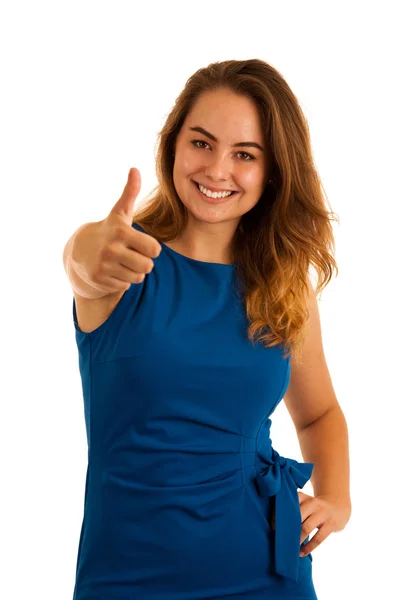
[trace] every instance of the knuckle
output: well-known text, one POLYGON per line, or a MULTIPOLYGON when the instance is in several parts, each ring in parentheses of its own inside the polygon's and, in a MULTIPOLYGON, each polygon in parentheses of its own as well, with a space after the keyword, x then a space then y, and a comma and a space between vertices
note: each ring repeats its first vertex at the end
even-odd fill
POLYGON ((112 259, 116 256, 116 252, 115 247, 111 244, 110 244, 104 249, 102 259, 103 257, 103 261, 106 261, 112 259))
POLYGON ((124 227, 122 224, 118 224, 115 226, 114 233, 115 237, 119 239, 124 238, 125 232, 124 227))
POLYGON ((91 278, 92 282, 98 285, 101 285, 101 274, 99 270, 95 270, 91 278))
POLYGON ((327 525, 331 531, 335 531, 338 530, 338 524, 334 518, 333 517, 329 517, 326 522, 327 525))
POLYGON ((111 244, 109 244, 103 248, 100 255, 100 262, 103 263, 110 259, 112 256, 112 248, 111 244))
POLYGON ((150 273, 152 270, 154 266, 154 262, 150 259, 146 262, 147 268, 146 273, 150 273))
POLYGON ((134 276, 134 281, 135 283, 139 283, 143 281, 145 277, 145 274, 141 273, 136 273, 134 276))

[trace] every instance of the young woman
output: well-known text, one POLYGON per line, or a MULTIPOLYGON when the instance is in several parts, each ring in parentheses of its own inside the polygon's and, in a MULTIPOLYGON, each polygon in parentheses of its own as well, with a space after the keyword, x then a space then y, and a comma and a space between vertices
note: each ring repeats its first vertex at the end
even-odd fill
POLYGON ((190 76, 161 130, 156 161, 158 185, 135 214, 134 203, 140 189, 140 172, 131 168, 124 192, 105 220, 81 226, 64 247, 64 264, 74 292, 73 313, 83 391, 88 442, 88 461, 84 514, 78 553, 74 600, 141 598, 148 600, 315 599, 311 554, 332 532, 342 530, 351 516, 347 425, 333 388, 323 349, 317 298, 336 270, 332 219, 313 160, 308 127, 298 102, 282 76, 266 62, 255 60, 216 62, 190 76), (281 456, 271 444, 271 415, 283 398, 295 426, 305 463, 281 456), (310 479, 315 496, 297 491, 310 479), (311 266, 318 277, 315 292, 311 281, 311 266))

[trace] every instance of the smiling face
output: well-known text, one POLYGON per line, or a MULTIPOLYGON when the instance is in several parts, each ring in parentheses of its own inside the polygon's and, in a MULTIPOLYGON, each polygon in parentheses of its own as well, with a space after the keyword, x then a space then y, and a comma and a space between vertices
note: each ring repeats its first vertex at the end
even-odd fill
POLYGON ((227 223, 233 232, 239 222, 241 217, 256 205, 268 182, 268 167, 267 152, 260 118, 255 104, 248 98, 226 89, 218 89, 201 94, 183 124, 176 141, 173 177, 175 188, 179 197, 188 210, 190 222, 203 222, 212 224, 227 223), (235 191, 228 198, 214 198, 208 196, 215 191, 235 191), (210 191, 205 196, 198 188, 198 184, 210 191))

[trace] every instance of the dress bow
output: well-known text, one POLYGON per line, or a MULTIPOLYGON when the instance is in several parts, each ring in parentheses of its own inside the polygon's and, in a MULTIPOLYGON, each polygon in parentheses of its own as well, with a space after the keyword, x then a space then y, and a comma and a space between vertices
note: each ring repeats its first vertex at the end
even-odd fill
POLYGON ((297 582, 298 578, 301 528, 301 513, 297 488, 303 488, 306 482, 310 479, 314 465, 314 463, 300 463, 296 460, 280 456, 270 445, 269 451, 262 461, 263 467, 256 477, 257 483, 261 494, 265 497, 276 496, 275 503, 275 570, 277 574, 290 578, 297 582))

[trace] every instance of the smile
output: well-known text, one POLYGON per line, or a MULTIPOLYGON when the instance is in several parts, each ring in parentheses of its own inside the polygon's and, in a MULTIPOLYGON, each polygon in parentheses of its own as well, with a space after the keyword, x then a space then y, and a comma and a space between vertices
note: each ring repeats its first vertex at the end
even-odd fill
POLYGON ((219 192, 212 192, 206 188, 193 181, 193 183, 196 187, 198 191, 205 200, 212 203, 221 202, 234 195, 237 191, 219 192))

